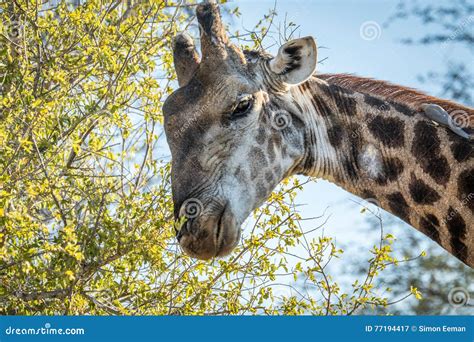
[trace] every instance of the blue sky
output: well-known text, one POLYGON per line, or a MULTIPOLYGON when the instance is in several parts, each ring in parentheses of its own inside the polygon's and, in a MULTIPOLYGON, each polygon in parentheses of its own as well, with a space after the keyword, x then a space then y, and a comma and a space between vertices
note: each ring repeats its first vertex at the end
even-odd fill
MULTIPOLYGON (((399 43, 400 39, 410 37, 419 37, 428 32, 435 30, 436 26, 423 26, 414 18, 396 22, 386 27, 387 20, 396 10, 398 0, 320 0, 316 1, 286 0, 280 0, 275 4, 278 15, 275 21, 282 24, 287 14, 287 21, 292 21, 300 26, 297 32, 300 36, 313 35, 321 48, 319 50, 319 59, 328 58, 318 68, 320 72, 331 72, 338 73, 345 72, 382 79, 401 84, 419 88, 429 93, 438 94, 439 88, 435 86, 430 87, 419 83, 416 78, 419 73, 442 68, 447 57, 454 56, 458 59, 470 58, 468 52, 454 44, 447 47, 440 51, 439 46, 409 46, 399 43), (381 29, 378 39, 368 40, 361 39, 360 28, 365 22, 377 22, 381 29)), ((252 27, 274 4, 274 0, 252 1, 243 0, 232 2, 230 6, 238 6, 242 14, 241 18, 234 19, 233 27, 239 29, 252 27)), ((276 53, 277 46, 270 48, 270 52, 276 53)))

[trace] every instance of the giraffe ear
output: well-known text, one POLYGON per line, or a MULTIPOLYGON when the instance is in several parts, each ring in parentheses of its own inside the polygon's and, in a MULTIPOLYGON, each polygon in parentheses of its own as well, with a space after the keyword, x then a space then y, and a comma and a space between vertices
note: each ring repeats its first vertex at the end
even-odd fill
POLYGON ((280 47, 277 56, 271 60, 269 65, 271 70, 280 77, 282 81, 288 84, 295 85, 303 82, 312 76, 315 71, 317 62, 317 50, 316 43, 313 37, 308 36, 303 38, 296 39, 289 41, 280 47))

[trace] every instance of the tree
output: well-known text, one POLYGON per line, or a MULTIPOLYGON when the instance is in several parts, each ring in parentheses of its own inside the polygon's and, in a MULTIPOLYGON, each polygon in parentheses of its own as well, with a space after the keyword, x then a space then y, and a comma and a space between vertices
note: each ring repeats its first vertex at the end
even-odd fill
MULTIPOLYGON (((344 314, 369 302, 384 305, 387 299, 375 297, 371 287, 356 287, 353 295, 344 294, 326 272, 327 263, 342 253, 329 238, 322 235, 311 239, 300 227, 301 218, 295 208, 294 199, 301 186, 296 179, 286 180, 263 207, 256 211, 252 229, 231 257, 210 262, 195 261, 181 253, 175 241, 169 176, 170 166, 163 138, 161 105, 175 84, 170 47, 174 34, 192 24, 194 4, 169 1, 53 1, 16 0, 0 3, 0 82, 1 86, 0 141, 0 314, 274 314, 285 313, 344 314), (275 293, 276 285, 301 274, 319 289, 320 298, 275 293), (294 247, 303 245, 308 255, 298 255, 300 262, 292 267, 287 266, 294 247)), ((381 260, 389 257, 389 250, 376 251, 368 269, 378 270, 381 260)), ((267 31, 261 23, 254 31, 263 34, 267 31)))
MULTIPOLYGON (((384 212, 377 212, 377 216, 371 215, 366 219, 370 226, 364 234, 369 238, 379 228, 380 222, 378 216, 383 219, 385 228, 394 239, 395 252, 394 257, 397 261, 397 267, 391 267, 389 272, 383 272, 377 279, 377 289, 388 289, 393 299, 390 306, 364 307, 359 313, 366 314, 430 315, 463 314, 469 314, 471 310, 469 296, 473 292, 474 270, 450 255, 433 241, 429 240, 422 234, 410 228, 399 220, 384 212), (414 288, 423 297, 418 300, 411 295, 414 288), (402 301, 406 296, 413 297, 402 301)), ((367 273, 363 258, 354 258, 345 268, 352 270, 356 269, 360 275, 367 273)), ((384 293, 377 293, 378 297, 384 293)))

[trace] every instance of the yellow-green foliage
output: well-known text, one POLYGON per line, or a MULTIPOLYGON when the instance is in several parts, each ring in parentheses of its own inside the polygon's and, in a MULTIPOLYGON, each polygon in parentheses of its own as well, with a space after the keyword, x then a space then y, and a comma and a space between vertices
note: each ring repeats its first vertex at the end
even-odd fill
POLYGON ((174 238, 168 157, 164 155, 161 107, 163 99, 171 91, 170 82, 175 78, 169 41, 175 33, 188 25, 193 8, 168 1, 110 1, 88 0, 78 7, 64 1, 54 8, 49 2, 35 0, 17 0, 0 3, 0 86, 0 314, 301 314, 348 314, 361 305, 386 303, 386 299, 375 296, 372 281, 384 262, 391 261, 386 243, 375 249, 366 280, 355 284, 352 293, 345 294, 326 272, 327 262, 342 253, 327 236, 310 241, 300 227, 300 218, 294 209, 293 200, 300 186, 295 179, 287 181, 255 215, 255 224, 238 249, 227 259, 204 262, 192 260, 181 253, 174 238), (278 294, 275 284, 289 281, 303 278, 317 290, 301 297, 296 290, 278 294), (300 260, 289 268, 287 260, 297 245, 308 253, 296 257, 300 260))

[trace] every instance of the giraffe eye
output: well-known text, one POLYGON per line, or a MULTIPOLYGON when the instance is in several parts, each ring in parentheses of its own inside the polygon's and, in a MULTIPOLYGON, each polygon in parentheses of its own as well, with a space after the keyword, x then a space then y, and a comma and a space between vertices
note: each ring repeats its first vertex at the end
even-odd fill
POLYGON ((239 117, 245 115, 249 110, 252 106, 252 98, 250 97, 246 97, 240 100, 240 101, 234 109, 232 113, 232 117, 239 117))

